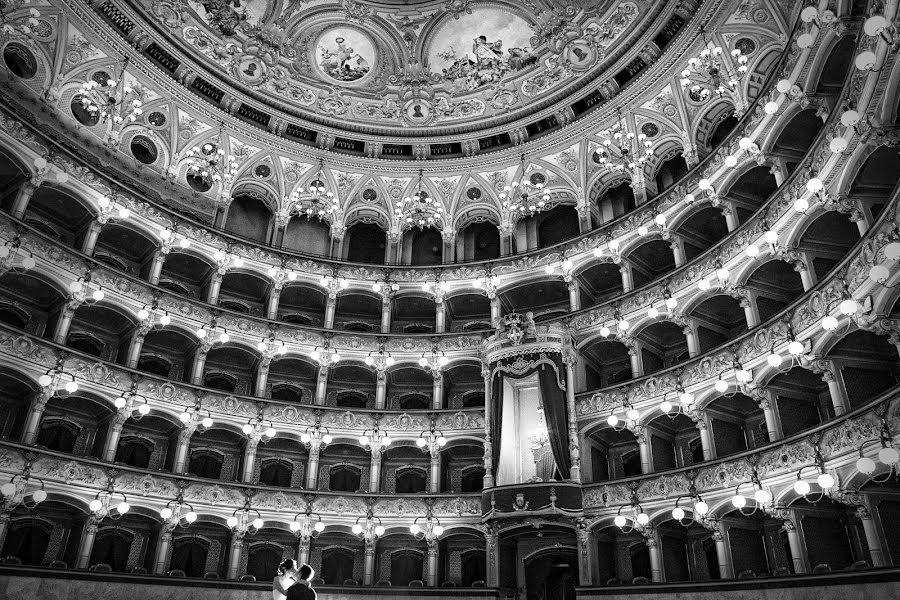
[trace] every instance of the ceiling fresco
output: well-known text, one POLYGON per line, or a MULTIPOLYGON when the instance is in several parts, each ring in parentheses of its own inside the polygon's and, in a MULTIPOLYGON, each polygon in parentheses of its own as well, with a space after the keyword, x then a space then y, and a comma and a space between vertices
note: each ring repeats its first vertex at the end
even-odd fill
POLYGON ((133 6, 160 24, 170 40, 256 97, 283 102, 302 114, 378 128, 423 128, 491 126, 527 114, 584 87, 580 80, 602 71, 613 58, 612 47, 632 43, 664 10, 667 3, 661 0, 603 0, 575 3, 528 0, 524 3, 451 0, 405 2, 242 0, 132 0, 133 6))

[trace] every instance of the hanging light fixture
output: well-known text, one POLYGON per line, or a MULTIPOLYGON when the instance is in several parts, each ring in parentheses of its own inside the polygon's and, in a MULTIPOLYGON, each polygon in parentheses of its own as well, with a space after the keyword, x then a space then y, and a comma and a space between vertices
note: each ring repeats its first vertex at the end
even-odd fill
POLYGON ((736 69, 725 57, 723 47, 714 45, 707 36, 705 29, 701 26, 700 31, 704 44, 703 48, 697 57, 693 57, 688 60, 688 66, 681 74, 681 84, 695 100, 705 101, 714 93, 721 97, 737 91, 738 83, 748 71, 748 58, 740 49, 736 48, 731 51, 731 59, 737 63, 736 69))
POLYGON ((232 515, 227 518, 226 523, 229 528, 236 533, 243 534, 254 534, 264 527, 264 522, 259 511, 251 507, 250 503, 251 497, 248 495, 242 508, 234 510, 232 515))
POLYGON ((12 36, 17 30, 23 34, 30 35, 39 24, 38 20, 42 14, 35 8, 29 8, 27 16, 12 18, 11 13, 18 9, 19 5, 15 5, 11 2, 8 1, 0 3, 0 30, 6 36, 12 36), (13 25, 14 21, 20 21, 17 26, 13 25))
POLYGON ((221 182, 226 186, 230 183, 237 171, 239 166, 234 156, 230 154, 226 157, 222 142, 224 130, 224 124, 220 124, 219 130, 213 141, 209 141, 200 146, 195 146, 184 152, 190 163, 187 172, 187 176, 200 182, 200 189, 204 191, 209 190, 215 185, 221 182))
POLYGON ((427 511, 425 517, 416 517, 410 526, 409 530, 416 540, 424 540, 430 543, 435 542, 444 532, 444 528, 441 523, 439 518, 433 514, 431 502, 427 506, 427 511))
POLYGON ((18 234, 10 240, 7 240, 0 248, 0 275, 11 270, 20 269, 24 271, 30 270, 36 266, 36 261, 32 252, 25 250, 21 245, 23 241, 18 234))
POLYGON ((312 511, 312 496, 308 494, 306 511, 297 513, 292 521, 289 525, 289 529, 301 539, 306 539, 318 537, 324 531, 326 526, 321 517, 321 515, 312 511))
POLYGON ((511 213, 514 217, 531 216, 548 208, 551 197, 544 189, 546 178, 542 173, 535 173, 526 178, 526 156, 522 153, 520 167, 520 178, 509 185, 505 186, 503 191, 499 195, 503 208, 511 213))
POLYGON ((352 533, 368 542, 372 542, 379 537, 384 535, 386 530, 380 518, 374 516, 372 506, 368 505, 365 517, 358 517, 351 529, 352 533))
POLYGON ((306 189, 295 190, 288 196, 287 201, 293 212, 299 215, 305 215, 307 219, 315 217, 322 221, 328 221, 339 208, 339 201, 333 192, 329 191, 325 183, 324 170, 324 159, 319 159, 319 168, 316 178, 310 182, 306 189))
POLYGON ((82 84, 76 96, 80 101, 83 107, 89 114, 98 118, 101 124, 111 120, 114 125, 118 125, 136 122, 138 117, 143 113, 142 101, 134 89, 125 84, 125 72, 130 59, 126 56, 123 61, 118 81, 113 79, 108 79, 104 82, 99 81, 95 78, 90 79, 82 84))
POLYGON ((0 486, 0 505, 7 511, 20 506, 25 510, 31 511, 48 498, 44 482, 41 478, 31 476, 32 454, 25 453, 25 464, 21 473, 14 475, 10 481, 0 486), (31 491, 29 496, 29 486, 37 480, 40 487, 31 491))
POLYGON ((421 230, 426 228, 435 227, 439 228, 443 225, 444 210, 440 203, 431 197, 425 188, 423 170, 418 171, 418 191, 412 195, 401 199, 396 202, 395 214, 404 229, 408 229, 412 227, 417 227, 421 230))
POLYGON ((192 505, 184 500, 183 495, 184 487, 182 482, 179 482, 179 490, 175 499, 168 502, 160 511, 160 516, 168 527, 173 530, 178 527, 186 528, 196 521, 198 516, 192 505))
POLYGON ((600 135, 604 137, 603 145, 594 153, 594 160, 600 164, 611 168, 619 172, 627 172, 631 173, 644 164, 654 153, 651 142, 644 133, 636 134, 625 126, 620 107, 617 107, 618 129, 614 132, 608 129, 600 131, 600 135), (636 138, 640 152, 635 152, 633 145, 636 138))

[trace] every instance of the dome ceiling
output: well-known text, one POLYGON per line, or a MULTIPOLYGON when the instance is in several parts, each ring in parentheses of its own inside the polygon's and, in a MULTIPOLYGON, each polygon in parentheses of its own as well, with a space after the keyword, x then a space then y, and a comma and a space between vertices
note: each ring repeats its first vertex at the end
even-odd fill
POLYGON ((520 3, 459 0, 410 0, 285 2, 281 0, 219 0, 176 2, 169 0, 143 0, 134 6, 174 43, 219 79, 262 101, 317 122, 362 131, 399 130, 408 135, 431 135, 489 127, 520 118, 588 91, 585 82, 592 81, 631 48, 655 22, 672 16, 660 0, 596 0, 564 4, 542 0, 520 3))

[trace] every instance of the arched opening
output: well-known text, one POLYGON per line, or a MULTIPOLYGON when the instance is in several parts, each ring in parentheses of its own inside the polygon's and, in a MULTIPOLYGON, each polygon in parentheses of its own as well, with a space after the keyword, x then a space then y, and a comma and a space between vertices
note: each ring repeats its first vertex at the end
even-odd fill
POLYGON ((700 353, 704 353, 729 341, 737 338, 747 331, 747 322, 745 312, 736 298, 722 294, 709 297, 694 308, 690 314, 690 318, 696 325, 696 334, 700 353))
POLYGON ((368 399, 366 395, 355 391, 341 391, 336 396, 335 405, 339 408, 366 408, 368 403, 368 399))
POLYGON ((485 221, 471 223, 457 232, 456 261, 474 261, 494 259, 500 257, 500 232, 496 225, 490 222, 485 221))
POLYGON ((153 450, 154 445, 152 441, 144 438, 134 437, 129 437, 121 440, 117 449, 115 457, 115 462, 124 464, 138 468, 148 468, 153 450))
POLYGON ((794 172, 797 166, 809 150, 824 125, 822 119, 818 116, 815 109, 807 108, 793 116, 776 140, 770 153, 775 156, 784 160, 787 171, 786 176, 794 172))
POLYGON ((484 468, 473 467, 462 472, 461 479, 461 493, 473 493, 482 491, 483 487, 485 472, 484 468))
POLYGON ((133 538, 133 533, 117 527, 101 529, 97 532, 90 557, 89 564, 93 567, 97 565, 108 565, 113 571, 118 572, 126 571, 133 538))
POLYGON ((35 189, 27 206, 25 216, 25 221, 30 224, 52 232, 52 236, 57 238, 66 245, 73 247, 93 219, 93 215, 86 205, 73 196, 49 185, 42 185, 35 189))
POLYGON ((96 357, 103 357, 105 346, 103 342, 94 336, 86 333, 70 333, 67 337, 66 342, 66 346, 74 350, 96 357))
POLYGON ((660 164, 655 175, 655 180, 658 194, 662 193, 670 188, 683 178, 688 173, 689 168, 683 154, 679 153, 660 164))
POLYGON ((243 313, 254 313, 259 314, 263 313, 271 285, 270 282, 255 274, 235 271, 231 271, 222 276, 219 295, 219 305, 243 313))
POLYGON ((545 248, 570 239, 578 235, 580 231, 578 214, 574 206, 560 205, 548 211, 520 221, 520 227, 532 220, 536 221, 537 227, 536 238, 537 248, 545 248))
POLYGON ((788 371, 777 375, 765 386, 775 397, 784 436, 788 437, 817 425, 834 416, 834 410, 827 385, 820 376, 800 367, 794 367, 788 371))
POLYGON ((401 241, 402 255, 401 264, 420 265, 430 265, 441 264, 443 256, 443 239, 440 231, 431 227, 421 229, 414 227, 405 232, 401 241))
POLYGON ((395 489, 396 493, 413 494, 424 493, 427 489, 427 475, 423 470, 414 468, 405 468, 397 470, 396 477, 396 485, 395 489))
POLYGON ((299 404, 303 403, 303 393, 301 388, 287 384, 279 384, 272 387, 271 396, 273 400, 294 404, 299 404))
POLYGON ((576 600, 575 587, 578 583, 578 560, 574 550, 564 549, 544 551, 525 560, 527 600, 539 600, 549 598, 561 600, 576 600))
POLYGON ((812 503, 804 497, 793 501, 790 505, 805 540, 808 563, 813 573, 818 573, 848 569, 858 560, 865 560, 869 557, 858 550, 852 542, 853 538, 851 531, 859 532, 861 524, 855 513, 855 507, 840 504, 827 497, 812 503))
POLYGON ((635 288, 641 287, 675 269, 674 253, 666 240, 656 239, 642 244, 631 251, 625 259, 630 267, 635 288))
POLYGON ((807 256, 811 258, 814 272, 817 279, 825 277, 844 257, 860 238, 858 227, 850 221, 847 215, 834 211, 828 211, 818 216, 803 233, 799 241, 798 246, 807 256))
POLYGON ((205 539, 194 537, 182 537, 174 539, 172 553, 170 564, 171 569, 184 572, 187 577, 200 578, 205 574, 208 556, 209 544, 205 539))
POLYGON ((870 213, 873 219, 877 218, 892 195, 898 183, 897 173, 900 172, 900 156, 894 147, 881 146, 868 156, 852 182, 849 194, 852 199, 860 201, 865 209, 870 213))
POLYGON ((623 283, 620 265, 610 262, 601 262, 590 267, 578 275, 582 297, 582 305, 589 305, 585 301, 585 296, 593 303, 599 303, 621 295, 623 291, 623 283))
POLYGON ((452 331, 463 331, 485 329, 490 329, 490 301, 485 294, 466 293, 449 297, 444 300, 446 308, 445 319, 447 319, 447 330, 452 331))
POLYGON ((398 408, 405 411, 412 410, 427 410, 431 406, 430 398, 423 394, 413 393, 405 394, 398 399, 398 408))
POLYGON ((407 549, 392 552, 390 560, 391 570, 391 575, 390 580, 392 585, 397 586, 409 586, 412 581, 417 581, 421 582, 423 578, 423 556, 421 552, 407 549))
POLYGON ((783 530, 781 522, 767 516, 765 512, 758 510, 749 515, 751 508, 744 509, 745 512, 734 510, 721 518, 726 530, 726 538, 730 548, 734 575, 738 579, 754 578, 772 573, 778 568, 774 563, 770 569, 770 556, 778 556, 776 549, 786 549, 789 563, 790 557, 788 545, 779 532, 783 530))
POLYGON ((724 195, 734 207, 735 215, 739 223, 744 224, 775 191, 778 187, 776 180, 769 166, 757 166, 743 173, 724 195))
POLYGON ((72 422, 63 420, 49 420, 45 419, 42 423, 36 441, 36 445, 55 451, 67 454, 72 454, 81 429, 79 426, 72 422))
POLYGON ((346 257, 347 261, 371 264, 384 264, 386 260, 387 237, 385 231, 377 224, 360 222, 349 226, 345 234, 345 243, 347 247, 346 257))
POLYGON ((51 524, 42 520, 31 518, 11 519, 2 552, 3 557, 16 557, 25 565, 37 566, 41 565, 49 545, 52 528, 51 524))
POLYGON ((221 479, 222 471, 224 457, 221 453, 209 450, 201 449, 193 451, 190 455, 188 472, 198 477, 212 479, 221 479))
POLYGON ((855 35, 844 35, 834 46, 829 54, 823 67, 816 88, 816 93, 823 95, 837 95, 841 92, 856 51, 857 42, 855 35))
POLYGON ((380 330, 382 305, 382 299, 373 294, 352 292, 341 293, 337 298, 335 309, 335 329, 341 328, 345 330, 358 330, 364 327, 369 331, 380 330))
POLYGON ((663 414, 648 423, 646 429, 652 458, 653 470, 657 472, 694 464, 703 461, 703 456, 699 432, 694 421, 684 414, 663 414))
POLYGON ((287 488, 291 488, 293 469, 293 464, 288 461, 280 460, 266 460, 261 463, 259 481, 262 485, 287 488))
POLYGON ((759 266, 747 280, 745 286, 755 292, 749 301, 755 302, 759 316, 760 322, 766 322, 780 312, 803 293, 803 283, 800 275, 793 265, 781 260, 770 260, 759 266))
POLYGON ((109 222, 100 230, 95 247, 95 254, 104 253, 123 260, 131 265, 134 271, 139 271, 148 261, 157 248, 157 244, 142 233, 126 226, 120 225, 114 222, 109 222))
POLYGON ((294 217, 289 221, 284 233, 282 241, 282 247, 294 251, 317 256, 331 256, 331 230, 327 222, 312 218, 294 217))
POLYGON ((538 281, 534 281, 500 292, 499 296, 504 313, 516 312, 522 314, 530 312, 536 317, 558 312, 568 313, 570 308, 569 294, 567 285, 561 280, 546 279, 538 281))
POLYGON ((326 585, 340 585, 349 579, 354 579, 354 565, 355 559, 354 552, 348 548, 334 547, 323 549, 322 554, 320 576, 326 585))
POLYGON ((683 330, 680 326, 668 321, 660 321, 652 324, 643 329, 635 337, 640 351, 640 355, 644 376, 680 363, 689 357, 686 338, 683 330))
POLYGON ((710 431, 710 436, 716 457, 721 458, 764 445, 770 440, 763 411, 759 407, 759 402, 739 392, 716 398, 705 406, 706 423, 710 431))
POLYGON ((585 360, 586 378, 587 389, 595 389, 609 386, 633 379, 632 365, 628 349, 622 342, 613 339, 607 340, 599 338, 583 346, 582 355, 585 360))
POLYGON ((637 438, 633 432, 627 429, 603 428, 590 433, 586 438, 589 448, 589 456, 583 456, 583 460, 588 460, 592 483, 596 483, 625 477, 639 476, 642 472, 641 460, 637 438))
POLYGON ((256 581, 268 581, 274 578, 277 574, 279 565, 282 560, 283 549, 279 546, 267 542, 251 544, 247 561, 247 574, 254 576, 256 581))
POLYGON ((712 131, 709 138, 709 145, 710 149, 718 148, 728 137, 739 123, 738 119, 733 113, 720 121, 712 131))
POLYGON ((14 201, 22 186, 30 177, 26 174, 26 170, 18 160, 11 158, 0 148, 0 208, 7 211, 11 211, 14 201))
POLYGON ((263 199, 248 195, 241 194, 233 197, 228 209, 227 216, 224 227, 225 230, 237 236, 261 243, 267 243, 269 239, 269 232, 273 217, 271 210, 263 199))
POLYGON ((676 236, 674 242, 682 244, 685 261, 691 261, 724 238, 729 233, 726 220, 720 208, 710 206, 706 206, 693 213, 679 225, 675 232, 676 236))
POLYGON ((486 553, 481 550, 467 550, 461 554, 460 558, 461 566, 461 585, 464 587, 472 587, 475 582, 485 582, 487 577, 486 570, 486 553))
POLYGON ((433 297, 424 295, 404 295, 396 297, 391 304, 392 315, 391 322, 391 328, 393 333, 429 333, 435 330, 436 314, 435 301, 433 297))
POLYGON ((657 526, 666 582, 699 581, 720 578, 718 562, 711 531, 696 522, 688 524, 672 521, 666 521, 657 526))
POLYGON ((301 324, 318 325, 323 324, 326 302, 326 295, 322 289, 307 285, 293 284, 284 286, 279 299, 278 310, 278 319, 287 322, 296 322, 295 318, 303 318, 301 324))
POLYGON ((599 216, 599 220, 600 224, 610 222, 631 212, 636 208, 636 201, 633 188, 630 181, 624 181, 616 185, 609 187, 595 200, 599 216))
POLYGON ((862 330, 857 330, 846 335, 827 352, 826 357, 832 361, 843 381, 850 407, 855 408, 873 400, 897 384, 900 373, 900 360, 896 346, 888 341, 885 336, 862 330))
POLYGON ((360 490, 361 471, 360 468, 353 465, 342 464, 332 466, 329 472, 329 491, 356 492, 360 490))
POLYGON ((170 289, 176 293, 192 297, 199 298, 211 277, 213 270, 212 266, 197 256, 183 252, 171 250, 163 265, 160 276, 160 286, 170 289))

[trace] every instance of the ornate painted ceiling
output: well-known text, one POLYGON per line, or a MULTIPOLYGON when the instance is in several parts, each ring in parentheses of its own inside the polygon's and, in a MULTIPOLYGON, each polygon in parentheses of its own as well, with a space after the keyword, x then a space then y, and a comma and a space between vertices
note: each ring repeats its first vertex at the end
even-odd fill
POLYGON ((129 0, 169 39, 221 77, 255 96, 271 100, 300 115, 345 127, 423 129, 428 133, 451 126, 458 131, 488 126, 524 116, 581 90, 660 18, 670 18, 674 3, 657 0, 606 0, 561 3, 544 0, 473 2, 469 0, 439 0, 406 2, 261 0, 129 0))

